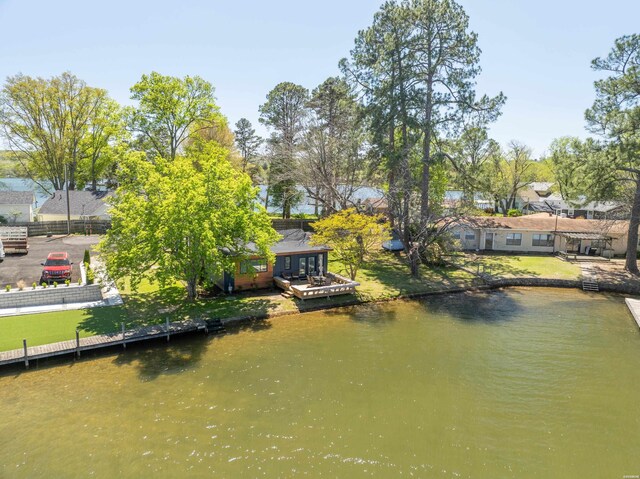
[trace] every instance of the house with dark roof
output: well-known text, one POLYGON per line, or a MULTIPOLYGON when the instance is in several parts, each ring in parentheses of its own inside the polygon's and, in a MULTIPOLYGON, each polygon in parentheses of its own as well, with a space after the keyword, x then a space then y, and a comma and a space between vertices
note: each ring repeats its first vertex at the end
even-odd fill
POLYGON ((612 201, 589 201, 583 196, 572 202, 565 201, 560 194, 554 193, 542 201, 529 203, 523 206, 522 210, 523 214, 541 213, 542 212, 554 214, 562 217, 575 218, 616 220, 615 219, 629 219, 629 210, 623 203, 612 201))
POLYGON ((32 191, 0 191, 0 214, 8 223, 23 222, 30 222, 34 220, 34 210, 35 196, 32 191))
MULTIPOLYGON (((283 237, 270 248, 275 255, 275 262, 271 263, 257 255, 251 256, 247 259, 235 261, 234 271, 225 273, 216 281, 216 285, 225 292, 273 287, 275 277, 297 279, 316 275, 327 270, 329 246, 310 245, 311 234, 300 229, 277 231, 283 237)), ((255 250, 254 245, 250 244, 245 249, 255 250)), ((226 254, 233 254, 228 250, 226 254)))
MULTIPOLYGON (((69 204, 70 218, 73 220, 109 220, 110 216, 108 211, 109 207, 106 201, 113 193, 109 191, 97 191, 69 190, 69 204)), ((51 197, 46 200, 38 212, 38 217, 39 221, 60 221, 67 220, 67 191, 55 191, 51 197)))

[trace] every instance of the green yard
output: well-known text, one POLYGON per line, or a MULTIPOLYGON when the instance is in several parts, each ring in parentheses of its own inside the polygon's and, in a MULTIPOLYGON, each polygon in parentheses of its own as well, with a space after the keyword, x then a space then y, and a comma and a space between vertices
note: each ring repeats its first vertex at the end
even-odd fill
MULTIPOLYGON (((26 337, 30 346, 73 339, 77 327, 82 337, 119 331, 123 321, 128 329, 155 323, 164 323, 167 317, 171 320, 194 317, 226 318, 240 316, 262 316, 270 313, 288 311, 301 311, 326 305, 339 305, 359 300, 366 301, 396 297, 400 295, 468 286, 478 282, 471 273, 455 268, 422 268, 422 278, 416 280, 410 276, 406 265, 398 255, 382 252, 370 266, 361 270, 357 279, 361 284, 356 295, 339 296, 328 299, 315 299, 302 302, 281 297, 278 290, 271 290, 200 299, 194 302, 186 302, 184 288, 178 284, 161 290, 155 285, 143 283, 136 294, 126 286, 120 290, 125 302, 124 306, 6 317, 0 318, 0 350, 15 349, 22 347, 22 339, 26 337)), ((330 269, 339 273, 343 272, 339 264, 332 260, 330 269)))
POLYGON ((494 277, 528 277, 562 279, 579 279, 581 274, 581 269, 577 264, 566 262, 554 256, 516 255, 501 255, 497 254, 483 255, 468 254, 458 258, 457 262, 460 264, 464 263, 466 267, 476 272, 479 264, 481 273, 484 267, 486 272, 490 274, 494 277))
MULTIPOLYGON (((0 350, 15 349, 22 347, 22 338, 27 338, 30 346, 73 339, 77 327, 82 337, 119 331, 123 321, 128 329, 149 324, 195 317, 224 318, 243 316, 261 316, 271 313, 287 311, 303 311, 322 306, 347 304, 356 301, 372 301, 391 298, 409 294, 472 286, 481 282, 473 274, 457 267, 422 268, 420 279, 412 278, 405 263, 399 255, 381 252, 371 264, 358 273, 357 281, 361 283, 357 294, 333 297, 329 299, 315 299, 302 302, 281 297, 278 289, 200 299, 193 302, 186 301, 184 288, 178 284, 160 290, 157 285, 143 284, 135 294, 126 287, 121 290, 125 302, 124 306, 18 316, 0 318, 0 350)), ((467 254, 453 257, 453 262, 475 272, 479 265, 494 277, 530 277, 564 279, 579 279, 581 267, 550 256, 479 255, 467 254)), ((338 262, 331 261, 330 270, 339 273, 345 273, 338 262)))

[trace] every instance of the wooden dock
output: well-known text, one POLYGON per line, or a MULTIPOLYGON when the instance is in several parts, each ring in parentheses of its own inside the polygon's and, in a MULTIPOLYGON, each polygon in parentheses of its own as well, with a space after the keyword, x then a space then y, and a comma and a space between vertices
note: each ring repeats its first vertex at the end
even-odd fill
MULTIPOLYGON (((0 352, 0 367, 17 363, 24 363, 27 368, 30 361, 61 355, 72 355, 80 356, 83 351, 96 350, 120 345, 125 349, 127 344, 161 338, 165 338, 168 342, 171 336, 199 331, 208 332, 211 327, 211 323, 203 319, 180 321, 148 326, 131 330, 126 330, 123 323, 121 332, 80 338, 76 331, 76 339, 36 346, 28 347, 26 340, 21 349, 0 352)), ((219 321, 214 321, 213 331, 218 332, 224 329, 219 321)))
POLYGON ((640 300, 628 298, 625 298, 625 301, 631 313, 639 328, 640 328, 640 300))

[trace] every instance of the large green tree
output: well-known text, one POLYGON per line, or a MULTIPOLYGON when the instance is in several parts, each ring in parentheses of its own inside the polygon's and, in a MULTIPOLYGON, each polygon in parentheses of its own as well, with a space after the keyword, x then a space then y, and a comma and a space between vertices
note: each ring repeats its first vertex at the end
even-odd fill
POLYGON ((242 118, 235 124, 236 128, 234 131, 236 145, 242 157, 242 171, 246 171, 250 161, 254 159, 257 155, 260 147, 263 142, 262 138, 258 136, 250 121, 245 118, 242 118))
POLYGON ((178 280, 184 282, 189 299, 197 298, 197 283, 203 278, 214 278, 233 268, 233 260, 257 253, 269 259, 274 259, 269 247, 277 240, 278 234, 272 229, 270 219, 257 200, 257 192, 248 176, 234 168, 228 160, 228 151, 212 142, 202 142, 191 146, 184 153, 170 160, 159 157, 153 162, 147 161, 145 153, 132 153, 125 157, 120 164, 118 179, 119 185, 111 204, 112 226, 101 243, 100 250, 105 259, 108 273, 117 281, 129 277, 134 290, 144 278, 166 285, 178 280))
POLYGON ((288 82, 281 82, 268 93, 266 102, 260 106, 260 122, 267 126, 272 132, 271 136, 268 140, 269 174, 269 181, 268 193, 272 199, 272 204, 282 207, 282 218, 289 218, 291 214, 291 209, 302 198, 297 186, 295 173, 299 159, 300 145, 305 127, 304 121, 307 115, 306 104, 309 94, 307 88, 288 82))
POLYGON ((591 182, 604 196, 617 188, 620 183, 632 184, 635 191, 633 196, 627 240, 627 247, 625 268, 633 274, 639 274, 637 262, 638 228, 640 224, 640 35, 634 34, 621 37, 616 40, 613 48, 606 57, 593 59, 592 67, 595 71, 603 73, 607 76, 595 82, 596 99, 592 107, 586 111, 586 119, 591 131, 601 135, 606 144, 606 152, 592 156, 592 174, 597 175, 597 180, 591 182))
POLYGON ((467 117, 472 114, 480 125, 488 123, 496 118, 505 99, 502 94, 492 98, 485 96, 476 98, 475 79, 480 72, 479 62, 480 50, 477 45, 477 35, 468 30, 468 18, 461 6, 451 0, 405 0, 386 2, 375 16, 373 25, 359 34, 349 62, 342 61, 342 68, 364 92, 372 119, 374 135, 382 153, 388 156, 390 206, 395 220, 403 231, 403 239, 413 275, 417 274, 422 250, 432 241, 433 224, 437 219, 437 208, 431 205, 431 169, 442 155, 437 146, 447 144, 438 140, 448 136, 454 136, 463 126, 467 117), (421 158, 417 173, 410 166, 410 156, 416 143, 421 145, 421 158))
POLYGON ((363 185, 367 184, 372 170, 369 166, 366 144, 366 134, 359 104, 349 85, 343 78, 331 77, 314 89, 307 105, 309 112, 308 127, 304 136, 300 166, 298 173, 299 183, 305 187, 308 196, 327 214, 356 205, 356 193, 363 185))
POLYGON ((138 102, 137 106, 128 109, 128 118, 129 128, 137 137, 138 146, 149 154, 149 159, 153 160, 157 157, 173 160, 187 144, 197 136, 211 128, 215 129, 220 124, 221 116, 215 101, 213 85, 198 76, 172 77, 153 72, 148 75, 143 75, 140 81, 131 88, 131 98, 138 102))
POLYGON ((119 135, 120 126, 118 122, 119 109, 113 100, 109 99, 105 90, 91 87, 71 73, 66 72, 58 76, 47 79, 27 76, 19 74, 8 78, 0 95, 0 122, 4 136, 18 159, 27 175, 42 186, 41 179, 50 182, 55 190, 62 190, 67 178, 69 189, 75 189, 77 182, 99 176, 99 166, 106 162, 109 155, 108 148, 119 135))

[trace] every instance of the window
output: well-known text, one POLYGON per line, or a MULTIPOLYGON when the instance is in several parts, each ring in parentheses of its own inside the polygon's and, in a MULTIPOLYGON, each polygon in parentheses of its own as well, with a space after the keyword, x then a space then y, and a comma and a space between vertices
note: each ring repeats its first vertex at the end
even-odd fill
POLYGON ((285 256, 284 259, 284 269, 286 270, 290 270, 291 268, 291 256, 285 256))
POLYGON ((568 216, 574 216, 575 214, 575 212, 573 208, 569 208, 568 211, 568 216))
POLYGON ((471 241, 475 240, 475 233, 473 232, 465 232, 465 240, 471 241))
POLYGON ((548 247, 552 247, 553 245, 553 235, 549 234, 534 234, 533 237, 532 242, 532 246, 548 247))
POLYGON ((315 256, 313 256, 308 258, 308 268, 309 274, 315 273, 315 256))
POLYGON ((454 231, 453 234, 454 239, 460 240, 461 239, 461 235, 460 231, 454 231))
POLYGON ((520 246, 522 242, 522 234, 520 233, 508 233, 507 236, 506 241, 506 245, 509 245, 520 246))
POLYGON ((300 258, 299 261, 299 274, 302 276, 306 275, 306 258, 300 258))
POLYGON ((240 264, 240 274, 250 274, 262 272, 266 272, 268 268, 267 267, 267 263, 266 259, 254 259, 252 260, 242 261, 240 264))

